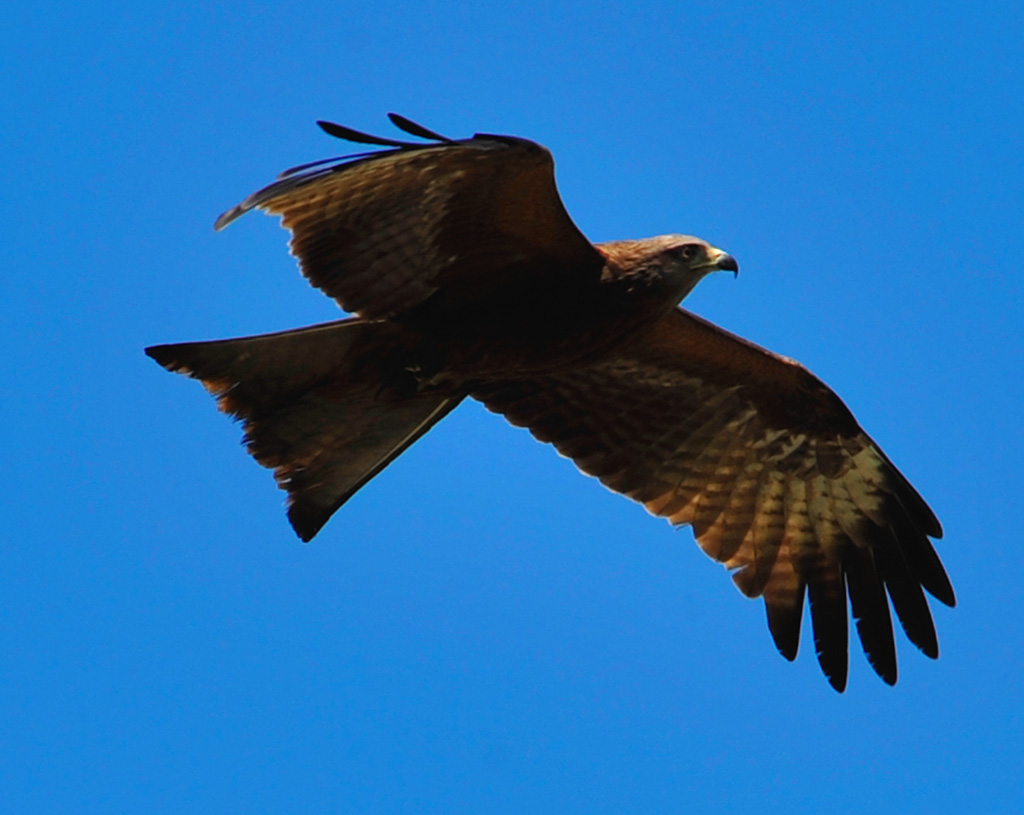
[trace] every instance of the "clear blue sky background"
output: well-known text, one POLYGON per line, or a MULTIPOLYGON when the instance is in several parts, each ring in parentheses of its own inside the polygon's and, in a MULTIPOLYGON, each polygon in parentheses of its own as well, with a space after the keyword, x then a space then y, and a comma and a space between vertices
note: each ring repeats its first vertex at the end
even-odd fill
POLYGON ((7 8, 0 68, 5 193, 0 199, 5 564, 0 573, 0 793, 4 812, 787 812, 1020 812, 1023 790, 1021 531, 1024 215, 1024 13, 1018 2, 818 4, 735 3, 231 3, 19 3, 7 8), (828 688, 806 638, 794 665, 772 647, 761 604, 745 600, 691 539, 578 474, 571 464, 473 403, 463 406, 340 512, 311 546, 299 543, 285 522, 282 494, 238 444, 240 434, 197 384, 167 374, 142 355, 144 345, 276 330, 335 318, 335 306, 300 279, 275 220, 253 215, 215 235, 212 218, 288 166, 342 152, 312 125, 317 117, 384 132, 392 109, 456 137, 485 130, 533 137, 554 150, 562 195, 580 227, 594 240, 690 231, 732 251, 744 271, 704 281, 687 305, 733 331, 802 361, 834 387, 935 508, 947 531, 939 545, 961 605, 935 609, 943 656, 933 663, 899 637, 901 681, 892 689, 873 676, 855 643, 847 694, 828 688))

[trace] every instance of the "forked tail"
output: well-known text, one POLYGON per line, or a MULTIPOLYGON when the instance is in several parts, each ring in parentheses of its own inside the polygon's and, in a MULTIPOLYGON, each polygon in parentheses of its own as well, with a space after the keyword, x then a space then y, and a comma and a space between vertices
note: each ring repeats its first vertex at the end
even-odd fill
POLYGON ((409 392, 388 385, 385 364, 396 344, 395 328, 386 323, 349 319, 292 331, 236 339, 147 347, 146 353, 164 367, 199 380, 217 398, 220 409, 243 421, 247 449, 261 465, 271 468, 280 487, 289 493, 288 517, 299 538, 309 542, 342 504, 462 401, 463 393, 409 392))

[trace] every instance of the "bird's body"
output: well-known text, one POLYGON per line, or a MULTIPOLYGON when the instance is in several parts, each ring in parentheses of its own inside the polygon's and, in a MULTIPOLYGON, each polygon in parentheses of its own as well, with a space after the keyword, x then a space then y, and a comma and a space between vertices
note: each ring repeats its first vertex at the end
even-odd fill
POLYGON ((466 387, 473 383, 507 379, 510 373, 536 374, 583 365, 614 352, 666 316, 706 272, 730 265, 731 257, 691 236, 672 235, 640 241, 624 241, 596 245, 605 263, 591 277, 567 284, 556 275, 521 274, 514 281, 477 287, 467 292, 442 290, 415 307, 409 314, 396 315, 388 321, 405 329, 406 368, 418 370, 420 386, 466 387), (658 262, 665 253, 686 246, 701 247, 714 254, 708 265, 694 272, 687 268, 675 279, 658 262))
POLYGON ((884 680, 895 682, 896 664, 886 590, 909 637, 927 654, 937 656, 935 632, 922 588, 952 605, 953 591, 928 538, 942 535, 936 517, 833 392, 800 365, 750 344, 676 307, 709 271, 738 269, 732 257, 698 238, 680 235, 593 245, 575 227, 557 198, 550 154, 534 142, 498 135, 451 141, 397 116, 399 127, 430 142, 398 142, 322 123, 330 134, 391 149, 299 167, 218 218, 218 229, 254 207, 282 215, 304 274, 356 318, 260 337, 153 347, 146 351, 165 367, 197 377, 218 396, 221 408, 244 421, 248 448, 289 493, 289 518, 302 539, 310 540, 342 504, 468 395, 576 461, 580 469, 676 524, 690 524, 702 549, 728 566, 746 595, 764 597, 776 646, 790 660, 796 654, 804 595, 809 596, 818 659, 834 688, 843 689, 847 672, 847 595, 868 657, 884 680))

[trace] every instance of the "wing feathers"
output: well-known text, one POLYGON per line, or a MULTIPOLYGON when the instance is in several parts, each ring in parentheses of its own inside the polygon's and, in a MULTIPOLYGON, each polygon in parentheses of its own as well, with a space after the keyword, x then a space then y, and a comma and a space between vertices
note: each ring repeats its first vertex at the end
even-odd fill
POLYGON ((809 578, 808 592, 816 652, 820 666, 834 688, 841 691, 845 688, 848 668, 847 590, 841 562, 843 554, 853 544, 842 531, 834 514, 830 492, 830 478, 822 474, 809 479, 807 494, 808 500, 807 509, 814 531, 814 537, 818 545, 809 552, 807 567, 809 578))
POLYGON ((898 617, 908 637, 923 653, 932 658, 938 658, 938 644, 933 621, 920 582, 911 572, 898 542, 888 529, 874 526, 871 532, 876 538, 872 551, 876 553, 879 571, 898 617))
POLYGON ((398 114, 394 113, 388 113, 389 120, 398 128, 412 135, 425 139, 448 143, 454 143, 454 140, 441 135, 398 114))
POLYGON ((708 531, 722 517, 741 482, 741 477, 751 462, 753 451, 751 446, 743 443, 741 438, 732 438, 732 443, 726 446, 725 451, 704 489, 699 495, 692 512, 690 523, 698 540, 708 537, 708 531))
POLYGON ((691 525, 700 548, 730 569, 736 586, 748 597, 763 597, 769 628, 780 653, 792 660, 798 649, 804 597, 808 599, 818 661, 833 687, 842 691, 848 678, 848 598, 868 661, 886 682, 896 682, 896 664, 889 596, 909 639, 930 657, 938 654, 934 628, 922 587, 944 602, 953 602, 952 588, 927 537, 940 531, 933 513, 832 392, 805 369, 678 310, 613 358, 538 379, 481 385, 472 395, 574 460, 580 469, 674 523, 691 525))
POLYGON ((766 470, 761 482, 753 522, 736 554, 725 564, 727 568, 736 569, 732 576, 734 582, 745 595, 753 598, 761 595, 771 573, 785 530, 784 504, 787 475, 776 471, 766 470))
MULTIPOLYGON (((750 528, 757 510, 756 498, 760 485, 761 477, 765 469, 762 462, 753 458, 754 453, 751 449, 746 465, 737 478, 724 510, 710 527, 697 537, 697 542, 706 554, 716 560, 724 563, 733 559, 746 536, 750 528)), ((648 509, 657 514, 662 514, 649 506, 648 509)))
POLYGON ((282 216, 282 224, 292 232, 291 249, 310 283, 335 299, 346 311, 370 318, 390 318, 407 314, 443 288, 449 297, 461 293, 471 299, 460 307, 468 314, 478 302, 494 302, 488 285, 499 285, 504 294, 530 282, 537 268, 543 268, 552 280, 598 280, 605 260, 570 220, 555 188, 552 157, 542 146, 523 139, 481 135, 455 142, 395 114, 391 122, 409 134, 431 141, 420 143, 375 136, 328 122, 317 123, 331 136, 388 149, 325 162, 313 162, 286 172, 285 177, 260 190, 216 219, 217 230, 254 208, 282 216))
POLYGON ((349 142, 379 146, 400 147, 418 147, 423 146, 418 143, 396 140, 385 137, 374 136, 345 126, 321 120, 317 120, 317 125, 329 135, 349 142))
POLYGON ((813 529, 807 514, 806 492, 807 486, 804 480, 791 476, 787 483, 785 517, 786 529, 763 594, 770 629, 777 647, 784 657, 790 660, 795 658, 798 648, 808 562, 813 558, 813 548, 816 542, 813 529))
POLYGON ((805 590, 805 582, 795 568, 788 549, 788 543, 783 543, 782 554, 776 561, 772 576, 764 594, 764 601, 769 629, 778 650, 790 662, 795 659, 798 651, 805 590))
POLYGON ((831 685, 840 693, 845 689, 848 672, 848 648, 847 593, 843 571, 839 563, 826 558, 819 552, 812 569, 817 578, 808 584, 808 594, 816 654, 821 668, 831 685))
POLYGON ((888 684, 895 684, 897 677, 896 659, 891 620, 885 592, 871 551, 855 546, 847 550, 844 563, 851 606, 860 640, 870 663, 878 675, 888 684))
POLYGON ((956 604, 955 594, 947 574, 925 532, 911 521, 902 503, 897 499, 893 499, 887 514, 891 521, 894 534, 900 542, 910 566, 915 576, 929 593, 945 605, 952 607, 956 604))

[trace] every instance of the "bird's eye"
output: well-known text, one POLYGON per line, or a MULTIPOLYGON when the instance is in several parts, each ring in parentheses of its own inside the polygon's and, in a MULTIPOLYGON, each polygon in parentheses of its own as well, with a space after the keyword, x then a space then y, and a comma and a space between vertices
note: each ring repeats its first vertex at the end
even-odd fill
POLYGON ((691 244, 682 247, 679 252, 681 258, 688 261, 694 258, 698 252, 698 246, 691 244))

